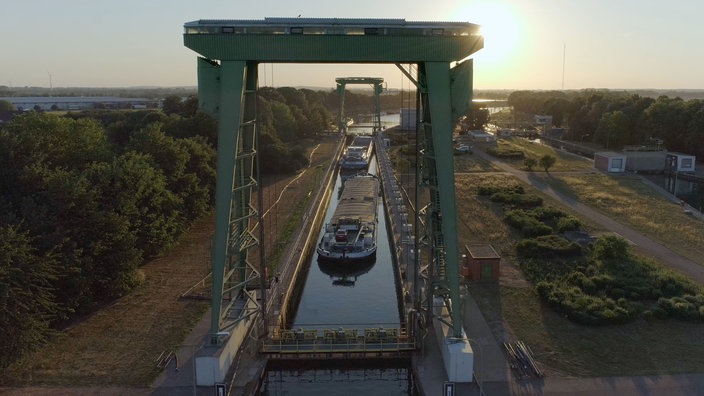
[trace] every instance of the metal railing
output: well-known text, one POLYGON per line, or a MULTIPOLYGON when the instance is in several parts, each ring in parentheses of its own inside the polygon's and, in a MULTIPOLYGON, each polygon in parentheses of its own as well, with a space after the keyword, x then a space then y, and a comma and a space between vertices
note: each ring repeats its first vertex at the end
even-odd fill
POLYGON ((275 329, 272 333, 272 337, 263 343, 261 352, 272 354, 303 354, 339 352, 352 353, 406 352, 416 350, 415 341, 407 336, 405 330, 401 328, 368 328, 361 332, 356 329, 340 329, 306 330, 283 330, 275 329))

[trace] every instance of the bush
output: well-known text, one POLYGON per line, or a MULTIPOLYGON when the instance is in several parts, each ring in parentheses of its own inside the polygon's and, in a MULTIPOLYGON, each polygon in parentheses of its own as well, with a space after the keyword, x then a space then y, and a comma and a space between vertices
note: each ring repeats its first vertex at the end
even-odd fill
POLYGON ((702 320, 704 317, 701 313, 703 306, 697 303, 697 299, 690 296, 686 295, 682 297, 662 298, 658 299, 658 305, 672 317, 685 320, 702 320))
POLYGON ((567 216, 567 213, 559 209, 552 207, 542 207, 538 208, 535 208, 532 212, 533 217, 542 221, 551 221, 555 222, 561 218, 567 216))
POLYGON ((537 223, 526 224, 521 230, 525 238, 531 238, 543 236, 548 236, 553 233, 553 229, 549 226, 539 222, 535 222, 537 223))
POLYGON ((569 215, 559 219, 555 228, 557 233, 563 233, 569 231, 577 231, 581 229, 582 225, 580 220, 573 216, 569 215))
POLYGON ((629 249, 628 242, 624 239, 620 237, 612 235, 601 236, 596 242, 595 241, 593 255, 596 260, 615 259, 626 259, 629 255, 629 249))
POLYGON ((491 195, 490 199, 492 202, 501 203, 507 204, 515 207, 526 208, 532 208, 541 206, 543 203, 542 198, 535 195, 530 194, 526 194, 511 192, 500 191, 495 193, 491 195))
POLYGON ((704 321, 704 292, 701 287, 648 261, 620 251, 618 239, 607 240, 588 262, 577 260, 570 264, 561 259, 566 253, 559 253, 561 246, 566 246, 566 241, 560 243, 555 235, 523 240, 516 246, 520 256, 530 258, 521 262, 521 267, 527 278, 536 283, 536 290, 541 299, 558 312, 576 323, 587 325, 599 325, 624 323, 640 317, 651 320, 670 318, 691 321, 704 321), (609 257, 601 260, 597 257, 609 257))
POLYGON ((504 221, 511 226, 518 229, 521 229, 528 225, 533 224, 542 224, 536 219, 524 210, 517 209, 517 210, 507 210, 504 216, 504 221))
POLYGON ((483 196, 490 196, 496 193, 501 192, 521 194, 525 193, 523 186, 519 185, 507 187, 487 186, 480 186, 478 189, 478 195, 483 196))
POLYGON ((582 255, 581 246, 573 242, 570 242, 559 236, 555 235, 544 235, 533 238, 521 240, 517 245, 516 249, 518 256, 524 258, 536 258, 559 257, 573 257, 582 255))
POLYGON ((579 287, 560 282, 547 282, 543 281, 536 286, 536 290, 541 298, 557 311, 563 314, 569 319, 577 323, 585 325, 602 325, 624 323, 638 316, 641 308, 638 304, 630 304, 626 301, 619 301, 618 303, 611 298, 586 294, 579 287))
POLYGON ((491 147, 486 150, 489 154, 498 158, 518 160, 523 160, 525 157, 525 153, 520 150, 503 148, 491 147))

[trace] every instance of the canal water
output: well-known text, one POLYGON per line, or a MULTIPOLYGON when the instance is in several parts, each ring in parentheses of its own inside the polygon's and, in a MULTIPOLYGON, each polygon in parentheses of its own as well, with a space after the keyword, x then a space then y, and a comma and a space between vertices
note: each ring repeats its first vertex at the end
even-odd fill
MULTIPOLYGON (((313 255, 304 289, 293 325, 293 329, 360 329, 377 327, 399 328, 401 315, 397 299, 392 253, 389 246, 386 219, 382 199, 377 208, 378 220, 377 256, 375 262, 348 271, 318 263, 317 255, 313 255)), ((329 395, 354 395, 413 396, 418 395, 410 365, 406 362, 396 362, 390 367, 375 363, 363 368, 324 367, 328 362, 320 362, 317 367, 269 368, 261 390, 261 395, 280 396, 304 395, 308 396, 329 395)), ((325 216, 325 223, 329 222, 336 207, 337 199, 343 176, 338 175, 330 203, 325 216)), ((378 167, 374 156, 369 168, 372 174, 378 167)), ((318 241, 324 232, 321 228, 318 241)))
MULTIPOLYGON (((379 221, 377 229, 377 256, 375 261, 365 265, 357 265, 351 270, 329 263, 318 263, 317 255, 313 255, 306 283, 293 325, 294 329, 336 329, 340 327, 347 329, 361 329, 376 327, 399 327, 400 321, 396 291, 392 256, 389 247, 383 203, 380 198, 377 213, 379 221)), ((336 208, 338 192, 342 185, 342 176, 338 175, 333 194, 325 218, 327 224, 336 208)), ((375 156, 370 165, 370 170, 376 169, 375 156)), ((323 234, 322 228, 316 240, 320 240, 323 234)))

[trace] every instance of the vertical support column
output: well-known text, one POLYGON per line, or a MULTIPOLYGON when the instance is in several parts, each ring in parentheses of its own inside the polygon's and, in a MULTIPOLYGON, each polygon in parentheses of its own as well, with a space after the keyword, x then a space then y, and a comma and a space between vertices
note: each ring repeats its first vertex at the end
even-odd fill
POLYGON ((448 63, 436 62, 426 62, 425 67, 427 90, 427 99, 432 127, 432 146, 434 153, 435 170, 440 209, 442 215, 441 228, 444 239, 444 248, 445 280, 449 289, 449 296, 452 302, 451 312, 453 337, 462 338, 462 318, 459 297, 459 276, 456 211, 455 199, 454 168, 452 146, 452 113, 450 67, 448 63))
POLYGON ((212 295, 212 307, 210 331, 213 335, 219 331, 223 309, 222 305, 225 271, 229 269, 229 235, 234 183, 237 145, 242 117, 242 100, 245 82, 246 61, 222 61, 220 66, 221 70, 219 109, 218 114, 218 139, 216 177, 216 208, 215 234, 212 249, 212 268, 213 272, 212 295))
POLYGON ((345 116, 344 111, 345 98, 345 94, 346 84, 342 83, 337 83, 337 91, 339 98, 338 124, 338 132, 346 131, 346 125, 344 120, 345 116))
POLYGON ((380 82, 374 85, 375 103, 374 128, 377 131, 381 129, 381 118, 380 114, 381 110, 380 95, 383 91, 383 88, 380 82))
POLYGON ((428 319, 432 314, 432 301, 433 293, 430 280, 430 275, 424 267, 422 261, 421 247, 425 251, 424 247, 426 234, 425 227, 420 220, 420 210, 422 201, 423 175, 422 162, 419 157, 423 147, 422 136, 420 129, 421 112, 422 102, 421 98, 425 95, 425 86, 421 86, 416 80, 419 76, 413 79, 409 72, 407 76, 416 84, 415 107, 415 175, 414 175, 416 183, 414 200, 415 212, 414 220, 415 240, 414 246, 415 252, 415 270, 416 278, 414 279, 416 291, 416 300, 418 309, 426 308, 429 313, 428 319))

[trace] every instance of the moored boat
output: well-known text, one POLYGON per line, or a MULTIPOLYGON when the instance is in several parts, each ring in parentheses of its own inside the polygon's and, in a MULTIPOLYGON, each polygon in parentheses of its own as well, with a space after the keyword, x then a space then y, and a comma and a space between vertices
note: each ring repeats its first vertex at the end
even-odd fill
POLYGON ((340 161, 340 167, 343 169, 367 169, 373 153, 373 137, 369 136, 356 136, 351 143, 345 150, 340 161))
POLYGON ((318 259, 341 262, 375 260, 377 245, 376 241, 377 235, 377 208, 379 193, 379 181, 376 176, 366 173, 360 173, 345 180, 343 187, 336 209, 329 223, 325 225, 325 231, 317 247, 318 259))

